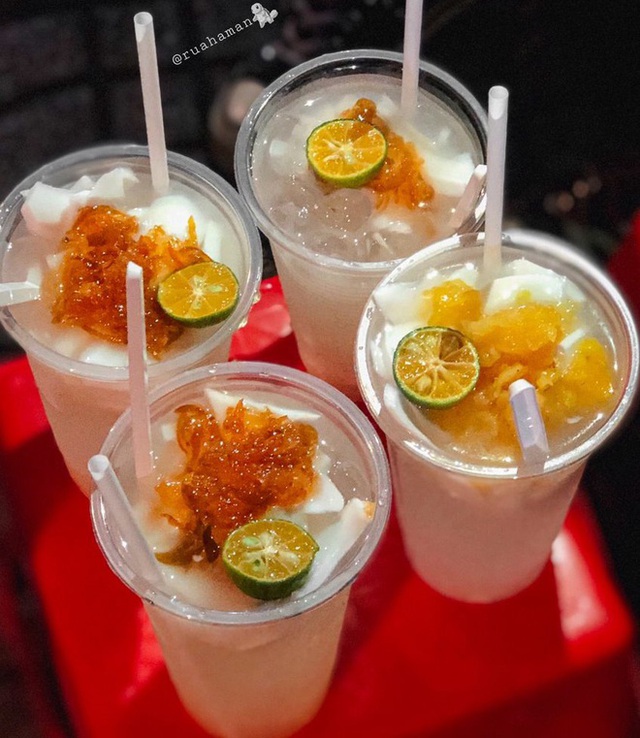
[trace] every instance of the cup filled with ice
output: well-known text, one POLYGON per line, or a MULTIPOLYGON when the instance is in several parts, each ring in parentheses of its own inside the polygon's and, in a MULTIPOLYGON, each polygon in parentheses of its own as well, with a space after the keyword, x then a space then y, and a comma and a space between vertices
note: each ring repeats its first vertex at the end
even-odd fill
POLYGON ((362 317, 357 340, 357 371, 366 404, 387 437, 396 503, 406 551, 416 572, 436 590, 463 601, 488 602, 511 596, 529 585, 543 569, 589 457, 619 428, 631 408, 638 384, 638 336, 629 311, 619 292, 602 271, 566 243, 545 234, 520 230, 503 237, 501 262, 496 272, 488 273, 484 265, 484 234, 456 237, 427 248, 403 262, 374 290, 362 317), (540 444, 537 459, 523 453, 510 401, 514 386, 525 381, 534 388, 548 448, 540 444))
POLYGON ((353 366, 353 343, 360 313, 373 287, 400 260, 429 243, 457 232, 477 231, 483 223, 485 196, 481 189, 453 225, 452 215, 476 167, 485 163, 487 121, 483 109, 466 88, 450 75, 425 61, 420 64, 418 102, 412 119, 401 112, 402 56, 389 51, 357 50, 326 55, 301 64, 278 79, 256 99, 241 127, 236 145, 235 164, 237 185, 258 224, 271 243, 302 359, 308 371, 326 380, 352 397, 359 396, 353 366))
POLYGON ((150 408, 155 469, 151 477, 136 480, 130 412, 123 414, 111 431, 97 460, 108 458, 129 500, 133 516, 158 567, 146 575, 110 507, 109 492, 94 491, 91 506, 96 538, 113 571, 141 597, 161 646, 172 679, 187 710, 206 729, 216 735, 249 738, 272 738, 289 735, 313 718, 329 686, 351 584, 376 550, 390 509, 390 483, 386 457, 376 432, 355 405, 326 383, 292 369, 267 364, 237 362, 189 371, 152 392, 150 408))
POLYGON ((69 155, 40 168, 18 185, 3 203, 1 219, 0 282, 32 285, 37 298, 0 309, 0 319, 7 330, 26 351, 54 436, 73 478, 88 495, 91 482, 85 467, 90 456, 96 453, 113 422, 129 403, 125 274, 130 260, 143 268, 149 382, 154 385, 180 371, 212 361, 227 360, 232 334, 244 321, 258 291, 262 262, 259 234, 236 191, 202 164, 176 154, 168 153, 170 189, 160 196, 152 188, 147 148, 135 145, 95 147, 69 155), (201 279, 208 291, 198 306, 209 306, 212 289, 209 274, 222 274, 231 289, 230 302, 224 306, 192 312, 193 302, 185 308, 184 293, 200 289, 201 279), (169 283, 168 298, 162 305, 158 298, 160 283, 180 272, 181 277, 169 283))

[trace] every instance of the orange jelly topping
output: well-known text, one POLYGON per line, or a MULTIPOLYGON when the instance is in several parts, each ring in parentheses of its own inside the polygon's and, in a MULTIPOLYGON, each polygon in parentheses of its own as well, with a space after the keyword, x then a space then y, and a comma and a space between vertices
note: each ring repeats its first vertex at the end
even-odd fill
POLYGON ((383 133, 387 141, 387 155, 382 167, 376 176, 364 185, 376 192, 376 209, 382 209, 393 202, 412 210, 419 208, 425 208, 434 196, 434 189, 422 176, 421 169, 423 162, 414 145, 406 141, 392 130, 384 119, 377 115, 377 108, 374 102, 365 98, 359 98, 354 106, 341 114, 342 118, 362 120, 373 125, 383 133))
POLYGON ((606 409, 614 394, 614 378, 611 359, 603 345, 591 336, 580 340, 566 359, 559 358, 558 345, 576 326, 578 306, 570 302, 553 305, 535 304, 524 291, 518 304, 488 315, 484 314, 481 293, 460 280, 451 280, 423 292, 422 316, 428 325, 442 325, 456 329, 468 336, 478 351, 480 362, 480 375, 475 390, 450 409, 425 411, 430 420, 446 431, 463 447, 487 458, 489 448, 493 458, 517 458, 519 448, 509 400, 509 384, 518 379, 526 379, 536 387, 538 399, 545 425, 550 435, 566 433, 568 420, 581 419, 606 409))
POLYGON ((54 323, 80 327, 89 333, 112 343, 127 344, 126 295, 126 271, 128 262, 132 261, 143 268, 147 340, 149 354, 156 358, 183 332, 184 328, 165 314, 157 303, 156 294, 159 283, 173 271, 197 262, 209 261, 209 257, 199 248, 193 218, 189 219, 189 232, 185 241, 169 235, 158 225, 144 235, 138 235, 138 219, 109 206, 99 205, 82 208, 62 240, 63 256, 61 265, 50 277, 48 288, 53 293, 52 318, 54 323))
POLYGON ((228 409, 221 423, 212 412, 199 405, 186 405, 177 409, 177 440, 186 457, 184 469, 175 479, 164 480, 155 487, 160 501, 159 512, 182 531, 185 537, 200 537, 201 548, 203 531, 221 545, 232 530, 252 520, 260 518, 272 507, 291 508, 303 502, 309 495, 316 480, 316 473, 313 467, 318 438, 316 429, 309 424, 291 421, 287 416, 279 416, 268 410, 248 409, 241 400, 235 407, 228 409))

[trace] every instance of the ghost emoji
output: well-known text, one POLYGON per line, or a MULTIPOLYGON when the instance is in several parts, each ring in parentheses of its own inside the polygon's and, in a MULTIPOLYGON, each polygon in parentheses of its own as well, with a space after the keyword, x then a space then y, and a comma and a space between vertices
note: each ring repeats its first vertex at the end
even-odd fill
POLYGON ((264 27, 266 23, 272 23, 279 13, 275 10, 271 11, 266 10, 260 3, 255 3, 250 7, 254 15, 253 20, 259 22, 260 28, 264 27))

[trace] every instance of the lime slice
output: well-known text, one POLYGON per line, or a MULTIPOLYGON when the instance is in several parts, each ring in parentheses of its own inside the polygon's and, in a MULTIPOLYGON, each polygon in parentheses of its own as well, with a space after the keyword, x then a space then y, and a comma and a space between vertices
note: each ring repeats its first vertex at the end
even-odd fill
POLYGON ((305 583, 318 547, 313 537, 296 524, 286 520, 259 520, 248 523, 232 532, 228 537, 223 547, 222 558, 225 568, 236 585, 246 594, 257 599, 270 600, 286 597, 305 583))
POLYGON ((219 323, 230 315, 238 303, 239 291, 238 282, 233 272, 226 265, 216 262, 208 261, 194 264, 174 272, 161 282, 158 289, 157 299, 164 312, 177 321, 193 327, 202 327, 219 323))
POLYGON ((450 328, 435 326, 417 328, 402 338, 395 351, 393 359, 393 369, 395 381, 402 392, 413 404, 431 408, 445 408, 453 405, 461 400, 472 391, 478 380, 480 368, 478 353, 471 341, 461 333, 450 328))
POLYGON ((345 119, 338 119, 321 124, 312 131, 307 140, 306 149, 308 162, 315 173, 321 179, 339 187, 354 188, 361 186, 373 178, 383 165, 387 152, 387 142, 382 132, 371 124, 359 120, 345 119))

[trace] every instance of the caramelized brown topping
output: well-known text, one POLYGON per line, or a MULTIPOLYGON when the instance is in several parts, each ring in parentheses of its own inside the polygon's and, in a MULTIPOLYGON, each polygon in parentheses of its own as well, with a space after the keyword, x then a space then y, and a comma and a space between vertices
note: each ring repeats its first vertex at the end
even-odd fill
POLYGON ((199 248, 193 218, 189 219, 189 235, 184 241, 169 235, 159 226, 138 237, 138 219, 109 206, 99 205, 82 208, 62 242, 64 253, 61 265, 51 276, 47 289, 53 293, 52 318, 54 323, 80 327, 93 335, 110 342, 120 344, 127 344, 126 297, 126 271, 128 262, 132 261, 143 268, 147 339, 147 350, 156 359, 185 329, 166 315, 159 306, 156 297, 158 284, 173 271, 197 262, 209 261, 209 257, 199 248))
MULTIPOLYGON (((183 532, 184 550, 190 550, 188 540, 198 539, 197 553, 212 561, 217 556, 218 548, 233 529, 262 516, 272 507, 292 508, 305 500, 310 494, 316 479, 313 463, 317 447, 317 432, 313 426, 276 415, 269 410, 259 411, 247 408, 241 400, 234 408, 229 408, 223 421, 219 423, 212 412, 199 405, 186 405, 178 408, 177 431, 178 442, 186 457, 183 472, 175 479, 162 481, 156 488, 159 498, 159 512, 183 532)), ((174 551, 161 555, 180 561, 183 548, 179 546, 174 551)))

